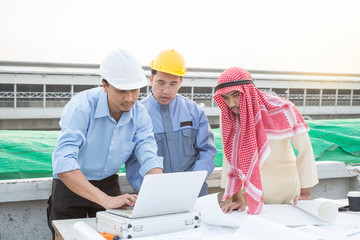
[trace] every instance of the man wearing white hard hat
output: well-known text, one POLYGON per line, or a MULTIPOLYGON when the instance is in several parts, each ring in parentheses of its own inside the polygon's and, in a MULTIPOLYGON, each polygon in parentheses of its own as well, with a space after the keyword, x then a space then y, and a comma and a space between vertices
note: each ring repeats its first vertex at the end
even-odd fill
POLYGON ((53 155, 53 172, 54 176, 52 194, 49 199, 48 216, 48 224, 54 235, 54 231, 51 225, 51 220, 90 217, 95 217, 97 211, 112 208, 117 208, 125 205, 133 206, 136 200, 136 195, 125 194, 121 195, 117 173, 122 165, 129 158, 130 154, 134 151, 141 166, 140 171, 141 175, 156 173, 162 173, 163 159, 157 155, 157 145, 152 130, 151 120, 144 106, 137 101, 141 87, 147 86, 147 80, 141 66, 132 54, 120 48, 109 53, 104 59, 100 67, 99 72, 102 78, 102 88, 96 88, 84 91, 75 95, 64 108, 60 122, 61 129, 53 155))

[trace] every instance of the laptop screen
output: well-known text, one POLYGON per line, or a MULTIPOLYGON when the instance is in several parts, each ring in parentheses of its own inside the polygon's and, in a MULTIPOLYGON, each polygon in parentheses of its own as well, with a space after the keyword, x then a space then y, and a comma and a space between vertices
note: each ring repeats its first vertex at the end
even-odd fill
MULTIPOLYGON (((151 174, 145 176, 141 187, 135 205, 131 214, 129 217, 136 218, 184 212, 193 210, 196 200, 207 175, 207 171, 192 171, 190 172, 164 173, 165 174, 151 174)), ((117 214, 116 211, 111 211, 110 209, 107 211, 117 214)))

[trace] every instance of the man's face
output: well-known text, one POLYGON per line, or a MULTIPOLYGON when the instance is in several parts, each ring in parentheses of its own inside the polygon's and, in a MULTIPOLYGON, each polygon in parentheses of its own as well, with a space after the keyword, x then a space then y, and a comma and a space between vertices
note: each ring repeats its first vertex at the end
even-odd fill
POLYGON ((223 98, 225 102, 232 112, 237 115, 240 115, 239 100, 239 91, 233 90, 235 91, 232 91, 222 95, 223 98))
POLYGON ((124 112, 130 111, 132 107, 133 107, 137 100, 140 92, 140 89, 128 90, 121 90, 114 87, 110 84, 107 86, 104 81, 102 82, 104 91, 107 93, 108 97, 108 103, 111 116, 115 115, 120 114, 124 112))
POLYGON ((173 100, 181 86, 183 79, 179 76, 178 76, 158 71, 157 72, 154 76, 149 76, 151 87, 152 85, 152 92, 154 97, 160 104, 164 105, 168 104, 173 100))

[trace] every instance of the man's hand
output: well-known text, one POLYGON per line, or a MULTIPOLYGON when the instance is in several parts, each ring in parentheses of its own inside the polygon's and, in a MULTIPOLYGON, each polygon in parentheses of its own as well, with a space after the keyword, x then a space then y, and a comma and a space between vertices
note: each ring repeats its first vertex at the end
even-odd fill
POLYGON ((311 193, 310 188, 302 188, 300 194, 300 196, 296 196, 294 199, 294 205, 296 205, 299 199, 300 200, 312 200, 311 195, 311 193))
POLYGON ((246 205, 243 202, 241 198, 241 191, 239 191, 233 195, 232 198, 232 202, 223 206, 222 209, 224 213, 231 213, 233 210, 238 209, 239 212, 241 212, 245 210, 246 209, 246 205))
POLYGON ((246 205, 241 201, 242 202, 237 201, 236 202, 232 202, 222 207, 223 212, 226 213, 230 213, 234 210, 238 209, 239 212, 241 212, 245 210, 246 209, 246 205))
POLYGON ((116 197, 108 196, 107 196, 102 205, 105 209, 118 208, 125 206, 125 205, 133 207, 135 204, 137 197, 137 195, 135 194, 122 194, 124 195, 114 196, 116 197))

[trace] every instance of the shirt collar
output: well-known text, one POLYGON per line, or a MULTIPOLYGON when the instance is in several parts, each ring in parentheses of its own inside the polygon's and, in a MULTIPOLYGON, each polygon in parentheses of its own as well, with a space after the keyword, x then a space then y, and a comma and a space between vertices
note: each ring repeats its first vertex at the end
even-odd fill
MULTIPOLYGON (((97 105, 95 112, 94 118, 109 117, 111 120, 112 118, 110 114, 107 98, 107 93, 106 93, 103 91, 102 91, 99 97, 97 105)), ((129 122, 133 117, 133 108, 136 108, 137 106, 136 102, 135 104, 130 111, 126 112, 123 112, 121 117, 118 122, 118 125, 123 125, 129 122)))
MULTIPOLYGON (((151 90, 150 90, 148 94, 149 97, 153 104, 155 104, 158 108, 160 105, 160 104, 154 97, 151 90)), ((170 106, 168 107, 173 107, 175 105, 178 94, 176 94, 176 95, 168 105, 170 106)))
POLYGON ((98 100, 97 105, 95 112, 94 118, 99 118, 109 116, 110 118, 110 115, 107 98, 107 95, 103 90, 100 95, 98 100))

